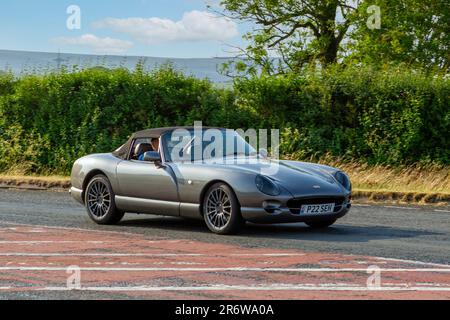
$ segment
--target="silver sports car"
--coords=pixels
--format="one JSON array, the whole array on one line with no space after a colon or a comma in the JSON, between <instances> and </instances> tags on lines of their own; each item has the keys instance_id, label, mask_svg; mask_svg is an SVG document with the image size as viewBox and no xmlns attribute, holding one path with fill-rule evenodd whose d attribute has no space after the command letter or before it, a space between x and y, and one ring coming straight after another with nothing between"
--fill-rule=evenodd
<instances>
[{"instance_id":1,"label":"silver sports car","mask_svg":"<svg viewBox=\"0 0 450 320\"><path fill-rule=\"evenodd\" d=\"M328 166L294 161L274 160L255 150L246 140L233 130L204 128L200 133L193 128L164 128L147 130L136 133L122 146L113 153L89 155L78 160L74 164L71 177L72 187L70 191L72 196L86 207L89 217L98 224L117 224L126 213L150 214L203 219L210 230L218 234L230 234L235 232L247 221L255 223L280 223L303 222L314 228L324 228L330 226L347 213L351 206L351 182L344 172ZM214 132L215 139L204 139L203 135L208 130ZM211 148L218 138L223 138L223 144ZM224 144L233 148L222 148Z\"/></svg>"}]
</instances>

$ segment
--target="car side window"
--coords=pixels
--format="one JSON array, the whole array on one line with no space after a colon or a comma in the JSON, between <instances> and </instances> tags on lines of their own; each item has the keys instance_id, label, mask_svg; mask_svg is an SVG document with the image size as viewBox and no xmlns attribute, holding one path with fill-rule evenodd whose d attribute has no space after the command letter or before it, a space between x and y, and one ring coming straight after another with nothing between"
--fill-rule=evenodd
<instances>
[{"instance_id":1,"label":"car side window","mask_svg":"<svg viewBox=\"0 0 450 320\"><path fill-rule=\"evenodd\" d=\"M193 144L193 136L192 132L187 132L187 135L179 136L172 140L172 133L167 133L161 137L163 150L164 150L165 160L170 162L175 161L179 161L179 160L191 155L191 151Z\"/></svg>"},{"instance_id":2,"label":"car side window","mask_svg":"<svg viewBox=\"0 0 450 320\"><path fill-rule=\"evenodd\" d=\"M140 144L151 144L152 139L150 138L140 138L133 141L129 159L127 160L138 160L141 155L142 154L136 154L136 147Z\"/></svg>"}]
</instances>

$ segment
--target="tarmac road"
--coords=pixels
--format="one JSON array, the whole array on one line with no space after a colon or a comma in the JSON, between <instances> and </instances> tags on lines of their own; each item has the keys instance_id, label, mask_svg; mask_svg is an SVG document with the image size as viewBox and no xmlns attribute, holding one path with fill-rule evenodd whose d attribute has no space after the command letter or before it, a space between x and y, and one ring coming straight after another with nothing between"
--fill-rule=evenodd
<instances>
[{"instance_id":1,"label":"tarmac road","mask_svg":"<svg viewBox=\"0 0 450 320\"><path fill-rule=\"evenodd\" d=\"M247 225L241 234L234 236L218 236L210 233L202 222L168 217L129 215L117 226L97 226L90 221L83 207L74 202L67 193L35 191L0 190L0 298L153 298L190 298L197 299L220 298L245 298L336 298L336 290L339 298L404 298L413 297L450 299L450 207L434 207L374 205L355 205L347 216L327 230L312 230L302 224L278 225ZM367 272L363 269L371 265L378 265L387 272L386 290L366 291ZM67 277L66 268L71 265L80 265L85 291L64 291Z\"/></svg>"}]
</instances>

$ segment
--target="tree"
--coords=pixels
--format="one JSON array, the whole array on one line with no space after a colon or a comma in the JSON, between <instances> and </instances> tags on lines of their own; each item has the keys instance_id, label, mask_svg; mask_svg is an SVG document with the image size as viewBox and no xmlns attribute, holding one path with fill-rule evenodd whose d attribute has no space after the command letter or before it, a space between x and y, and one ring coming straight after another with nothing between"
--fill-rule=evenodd
<instances>
[{"instance_id":1,"label":"tree","mask_svg":"<svg viewBox=\"0 0 450 320\"><path fill-rule=\"evenodd\" d=\"M299 70L306 64L318 62L323 68L337 62L341 44L355 18L356 8L348 1L340 0L223 0L222 4L228 17L252 23L257 27L244 36L251 43L243 52L248 59L268 73L281 72L288 70ZM281 57L280 63L274 65L272 56Z\"/></svg>"},{"instance_id":2,"label":"tree","mask_svg":"<svg viewBox=\"0 0 450 320\"><path fill-rule=\"evenodd\" d=\"M247 0L222 0L221 4L228 17L248 22L255 27L243 37L249 42L248 48L241 49L242 60L236 60L231 63L237 70L255 74L259 71L270 74L289 71L300 72L306 65L320 65L321 69L337 63L356 63L377 66L394 63L405 63L416 67L448 71L450 59L450 9L446 0L423 1L419 0ZM378 30L369 28L367 22L371 14L366 10L372 5L379 6L381 13L381 26Z\"/></svg>"},{"instance_id":3,"label":"tree","mask_svg":"<svg viewBox=\"0 0 450 320\"><path fill-rule=\"evenodd\" d=\"M344 61L376 65L404 63L414 68L418 67L430 70L438 70L448 73L450 66L450 8L448 0L435 0L431 1L415 0L394 0L388 1L372 0L361 3L358 8L359 12L359 20L355 22L356 29L351 34L352 39L347 48L350 56ZM363 15L369 5L378 5L381 10L381 28L377 30L369 30L362 19Z\"/></svg>"}]
</instances>

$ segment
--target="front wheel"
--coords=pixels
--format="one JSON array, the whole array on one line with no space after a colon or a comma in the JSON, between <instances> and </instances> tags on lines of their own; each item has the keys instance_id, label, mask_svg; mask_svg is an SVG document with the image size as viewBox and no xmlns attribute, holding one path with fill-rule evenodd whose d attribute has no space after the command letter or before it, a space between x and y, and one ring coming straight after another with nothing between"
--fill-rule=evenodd
<instances>
[{"instance_id":1,"label":"front wheel","mask_svg":"<svg viewBox=\"0 0 450 320\"><path fill-rule=\"evenodd\" d=\"M227 185L223 183L216 183L206 193L203 205L203 212L205 221L209 229L214 233L224 235L236 233L243 226L244 222L240 212L240 207L236 196L232 189Z\"/></svg>"},{"instance_id":2,"label":"front wheel","mask_svg":"<svg viewBox=\"0 0 450 320\"><path fill-rule=\"evenodd\" d=\"M329 227L334 224L337 220L324 220L322 221L315 221L305 222L308 226L314 229L323 229Z\"/></svg>"},{"instance_id":3,"label":"front wheel","mask_svg":"<svg viewBox=\"0 0 450 320\"><path fill-rule=\"evenodd\" d=\"M104 175L96 175L89 183L86 189L85 196L85 204L89 217L96 223L100 225L113 225L119 223L124 216L124 212L117 210L114 198L115 196L109 181Z\"/></svg>"}]
</instances>

